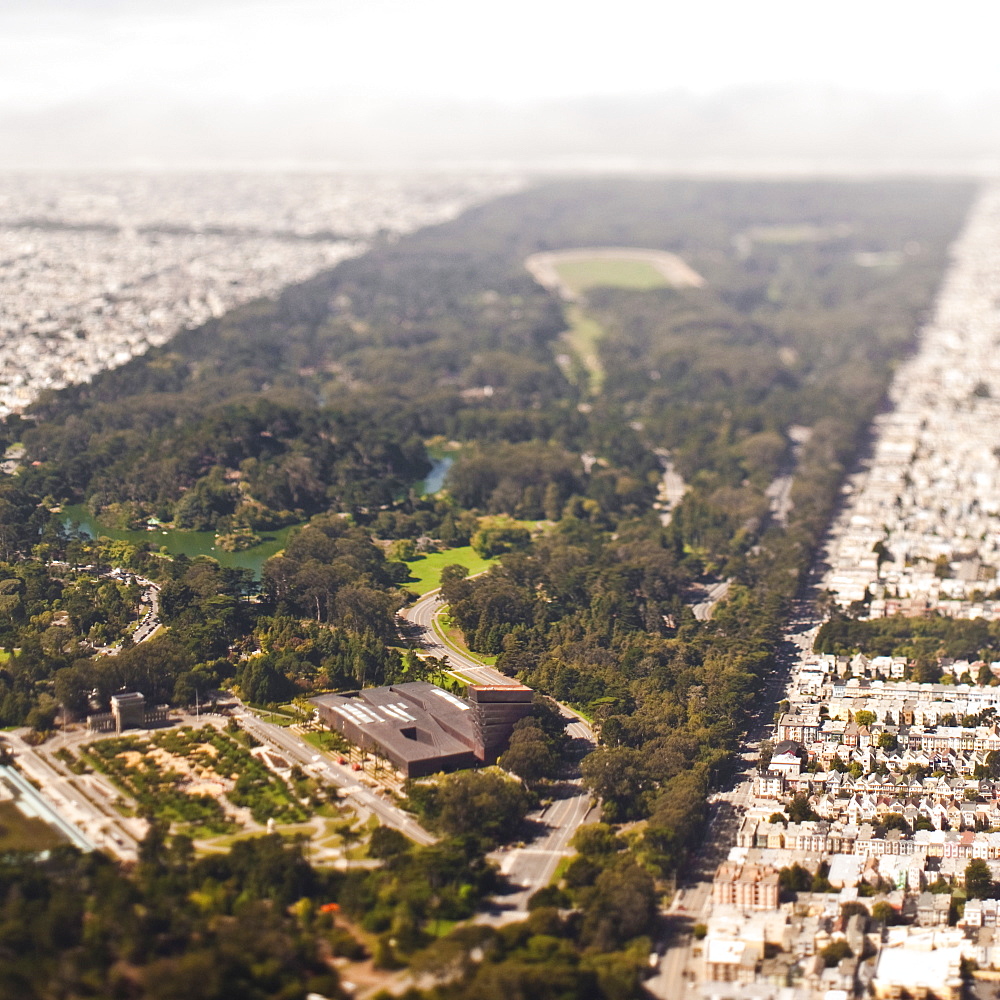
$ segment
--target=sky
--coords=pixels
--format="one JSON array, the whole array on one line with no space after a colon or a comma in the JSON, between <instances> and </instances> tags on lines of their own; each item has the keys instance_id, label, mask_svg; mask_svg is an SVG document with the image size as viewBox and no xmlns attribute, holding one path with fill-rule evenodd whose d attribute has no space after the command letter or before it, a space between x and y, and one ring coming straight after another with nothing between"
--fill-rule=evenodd
<instances>
[{"instance_id":1,"label":"sky","mask_svg":"<svg viewBox=\"0 0 1000 1000\"><path fill-rule=\"evenodd\" d=\"M147 93L183 99L255 101L274 98L445 99L521 102L586 96L648 94L679 89L702 93L748 84L819 84L885 93L924 92L959 98L1000 90L1000 66L995 47L1000 18L997 5L959 0L949 5L883 0L829 4L798 0L697 0L691 2L524 0L476 3L465 0L198 0L9 0L0 6L0 107L25 110L88 99Z\"/></svg>"},{"instance_id":2,"label":"sky","mask_svg":"<svg viewBox=\"0 0 1000 1000\"><path fill-rule=\"evenodd\" d=\"M492 0L42 0L4 0L0 16L0 141L16 143L22 127L26 148L74 114L77 126L88 114L106 143L149 109L148 130L184 130L183 115L195 110L203 133L215 127L213 116L264 108L294 108L304 131L310 122L341 128L393 109L435 104L520 111L548 102L616 100L678 94L700 100L743 88L813 88L897 98L913 94L948 107L1000 96L999 5L978 0L955 0L948 6L916 0L843 0L835 4L803 0L599 0Z\"/></svg>"}]
</instances>

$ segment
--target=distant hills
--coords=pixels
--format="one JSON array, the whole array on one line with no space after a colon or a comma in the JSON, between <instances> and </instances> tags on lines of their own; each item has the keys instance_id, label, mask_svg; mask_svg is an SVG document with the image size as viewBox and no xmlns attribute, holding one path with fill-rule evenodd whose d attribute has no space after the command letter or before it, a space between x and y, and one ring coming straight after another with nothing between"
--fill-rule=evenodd
<instances>
[{"instance_id":1,"label":"distant hills","mask_svg":"<svg viewBox=\"0 0 1000 1000\"><path fill-rule=\"evenodd\" d=\"M391 104L371 100L182 105L136 94L56 107L35 114L0 114L0 168L252 167L257 168L427 168L494 165L499 168L732 174L927 173L991 174L1000 171L1000 95L961 102L926 96L876 96L856 91L813 88L755 87L698 96L679 92L639 97L611 97L514 104L470 102Z\"/></svg>"}]
</instances>

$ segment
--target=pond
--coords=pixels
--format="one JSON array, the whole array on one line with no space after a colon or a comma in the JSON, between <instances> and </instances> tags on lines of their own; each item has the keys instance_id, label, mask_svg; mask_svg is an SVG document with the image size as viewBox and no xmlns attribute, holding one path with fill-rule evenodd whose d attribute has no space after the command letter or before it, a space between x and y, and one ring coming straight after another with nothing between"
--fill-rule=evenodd
<instances>
[{"instance_id":1,"label":"pond","mask_svg":"<svg viewBox=\"0 0 1000 1000\"><path fill-rule=\"evenodd\" d=\"M103 536L140 545L156 544L172 556L184 555L190 558L202 555L213 557L224 567L248 569L252 571L255 580L260 580L264 562L284 548L288 533L297 526L293 525L275 531L261 532L262 543L252 548L237 552L229 552L216 546L214 531L193 531L158 528L147 530L131 530L111 528L94 517L84 504L63 507L63 523L67 528L76 523L82 532L91 538ZM452 454L431 455L432 466L425 479L413 485L418 494L432 495L440 491L448 471L454 462Z\"/></svg>"},{"instance_id":2,"label":"pond","mask_svg":"<svg viewBox=\"0 0 1000 1000\"><path fill-rule=\"evenodd\" d=\"M441 490L448 472L454 463L454 456L448 453L437 456L430 454L432 466L424 480L416 483L414 488L418 495L432 496Z\"/></svg>"},{"instance_id":3,"label":"pond","mask_svg":"<svg viewBox=\"0 0 1000 1000\"><path fill-rule=\"evenodd\" d=\"M128 530L112 528L98 521L84 505L63 507L64 526L78 525L82 533L92 538L103 536L140 545L156 544L173 556L182 554L191 558L202 555L210 556L226 567L252 570L255 580L260 580L263 563L283 548L288 534L294 525L273 531L261 532L262 543L252 548L238 552L229 552L215 546L215 533L211 531L188 531L157 528L150 530Z\"/></svg>"}]
</instances>

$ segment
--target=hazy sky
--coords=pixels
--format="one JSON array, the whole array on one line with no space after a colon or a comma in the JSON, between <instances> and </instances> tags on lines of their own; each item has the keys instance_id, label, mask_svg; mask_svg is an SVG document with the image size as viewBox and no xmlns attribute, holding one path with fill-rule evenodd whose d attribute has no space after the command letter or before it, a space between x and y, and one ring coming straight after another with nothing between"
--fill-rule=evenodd
<instances>
[{"instance_id":1,"label":"hazy sky","mask_svg":"<svg viewBox=\"0 0 1000 1000\"><path fill-rule=\"evenodd\" d=\"M999 4L974 0L927 3L920 0L848 0L830 4L807 0L599 0L506 0L502 3L465 0L6 0L0 7L0 112L28 112L85 101L149 96L183 102L254 102L270 99L460 99L522 102L575 96L644 94L680 89L703 93L743 84L808 83L893 94L912 91L962 98L1000 91Z\"/></svg>"},{"instance_id":2,"label":"hazy sky","mask_svg":"<svg viewBox=\"0 0 1000 1000\"><path fill-rule=\"evenodd\" d=\"M289 166L461 164L645 164L660 169L829 169L847 168L1000 170L1000 2L984 0L852 0L492 0L0 0L0 169L97 166Z\"/></svg>"}]
</instances>

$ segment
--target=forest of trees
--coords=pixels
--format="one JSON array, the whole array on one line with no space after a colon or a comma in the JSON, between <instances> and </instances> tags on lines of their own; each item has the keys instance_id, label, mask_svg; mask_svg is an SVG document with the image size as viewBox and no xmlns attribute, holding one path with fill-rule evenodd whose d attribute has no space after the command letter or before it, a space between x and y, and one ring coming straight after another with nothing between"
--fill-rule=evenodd
<instances>
[{"instance_id":1,"label":"forest of trees","mask_svg":"<svg viewBox=\"0 0 1000 1000\"><path fill-rule=\"evenodd\" d=\"M520 786L450 783L414 801L450 840L446 849L381 844L381 868L332 880L293 855L262 867L275 886L241 868L245 854L193 861L177 839L149 847L158 868L131 880L103 862L59 856L60 869L26 861L0 885L0 911L24 914L0 927L0 953L101 993L117 968L128 982L114 995L216 995L206 974L198 992L167 994L156 970L172 962L185 983L218 951L239 982L244 970L228 953L226 917L250 907L269 949L288 949L244 996L302 997L307 987L336 997L336 988L315 965L317 930L285 907L327 893L395 948L386 959L458 971L436 997L634 997L659 894L701 836L708 785L726 767L760 691L789 605L892 372L926 312L973 187L948 181L765 182L556 181L477 207L456 220L385 244L269 301L243 307L84 385L46 396L25 416L8 419L1 436L26 445L24 468L0 482L0 643L19 649L0 665L0 723L47 725L60 703L79 713L95 687L103 698L124 683L159 701L186 702L194 691L231 683L257 701L398 679L417 666L399 653L394 614L406 601L407 566L386 554L401 539L500 553L499 564L474 580L455 570L442 576L452 618L473 650L497 656L497 667L593 718L602 745L582 763L585 782L603 802L603 827L583 833L562 887L544 890L528 922L498 931L466 925L433 944L428 921L468 917L496 881L480 839L455 821L479 793L502 805L490 828L496 839L511 835L501 820L524 809ZM598 348L605 377L600 394L562 376L563 304L531 280L522 262L533 251L596 245L642 246L679 252L707 281L703 289L592 290L586 307L603 332ZM299 524L257 583L208 559L168 558L145 547L73 538L50 509L70 500L128 524L154 516L177 526L229 532ZM94 656L89 637L119 638L138 595L83 568L105 561L159 581L166 635L111 657ZM462 445L441 499L410 495L429 465L424 442L434 437ZM666 449L690 488L666 527L652 509ZM148 921L128 924L114 912L83 922L98 884L130 901L151 897ZM529 783L552 740L526 725L513 743L515 769ZM788 524L773 521L764 490L779 472L795 472ZM708 583L730 579L729 597L705 623L690 608ZM546 522L542 530L482 531L480 515ZM856 254L906 249L891 266L859 267ZM827 637L832 649L856 643L853 624L836 623ZM940 636L958 648L990 648L992 635ZM10 903L26 879L40 904ZM794 466L790 428L808 429ZM461 958L475 945L485 957L479 965ZM38 943L16 929L38 922ZM58 964L60 941L78 964Z\"/></svg>"},{"instance_id":2,"label":"forest of trees","mask_svg":"<svg viewBox=\"0 0 1000 1000\"><path fill-rule=\"evenodd\" d=\"M842 614L835 614L821 626L815 644L818 653L851 654L860 651L871 657L880 655L905 656L909 659L924 661L942 656L957 659L994 661L1000 658L1000 623L994 621L958 619L935 615L912 618L898 616L861 621Z\"/></svg>"}]
</instances>

